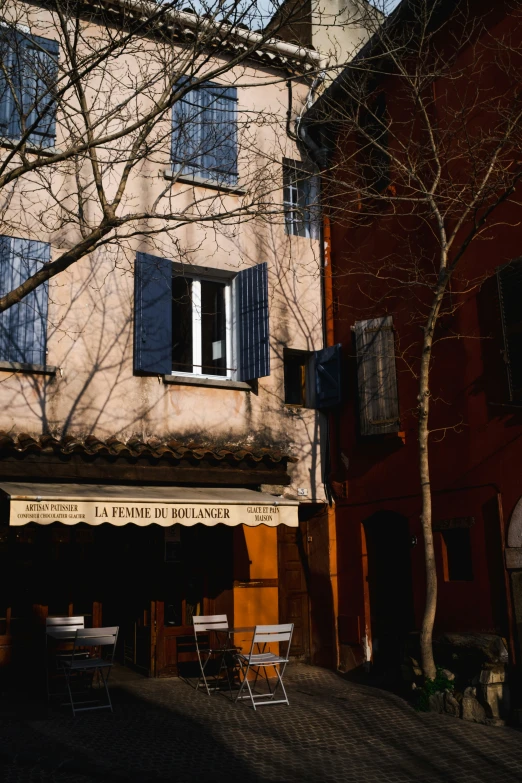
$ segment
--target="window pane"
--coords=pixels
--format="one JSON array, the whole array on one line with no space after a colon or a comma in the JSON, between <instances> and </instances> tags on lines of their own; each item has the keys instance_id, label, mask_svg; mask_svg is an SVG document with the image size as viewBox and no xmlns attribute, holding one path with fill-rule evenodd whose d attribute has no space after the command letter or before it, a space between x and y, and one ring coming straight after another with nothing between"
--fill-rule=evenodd
<instances>
[{"instance_id":1,"label":"window pane","mask_svg":"<svg viewBox=\"0 0 522 783\"><path fill-rule=\"evenodd\" d=\"M172 351L173 371L193 373L192 350L193 341L192 330L192 279L175 275L172 282L173 305L172 310Z\"/></svg>"},{"instance_id":2,"label":"window pane","mask_svg":"<svg viewBox=\"0 0 522 783\"><path fill-rule=\"evenodd\" d=\"M286 163L283 167L284 200L286 233L307 238L318 238L318 223L319 219L318 204L318 179L304 170L299 169L296 164Z\"/></svg>"},{"instance_id":3,"label":"window pane","mask_svg":"<svg viewBox=\"0 0 522 783\"><path fill-rule=\"evenodd\" d=\"M202 373L223 376L227 375L226 336L226 321L225 294L226 284L209 281L201 281L201 311Z\"/></svg>"}]
</instances>

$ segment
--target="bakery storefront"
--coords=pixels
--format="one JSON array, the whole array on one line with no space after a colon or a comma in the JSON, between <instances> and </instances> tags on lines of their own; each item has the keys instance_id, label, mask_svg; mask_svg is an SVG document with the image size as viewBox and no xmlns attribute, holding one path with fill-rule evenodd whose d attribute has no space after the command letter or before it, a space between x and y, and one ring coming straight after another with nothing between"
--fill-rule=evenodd
<instances>
[{"instance_id":1,"label":"bakery storefront","mask_svg":"<svg viewBox=\"0 0 522 783\"><path fill-rule=\"evenodd\" d=\"M115 455L110 446L98 448L95 459L89 459L85 444L68 452L56 441L45 457L39 444L40 470L34 470L36 459L27 459L26 467L41 475L31 480L19 480L26 457L35 456L36 449L4 456L0 495L0 667L6 672L17 665L24 666L41 640L46 616L83 615L87 626L119 625L118 657L121 662L149 676L168 676L180 673L184 663L192 660L192 617L198 614L225 613L236 626L278 622L278 526L298 528L298 502L258 490L268 476L275 478L271 487L283 486L288 456L230 452L218 462L212 453L182 455L164 449L152 463L149 448L146 459L120 447ZM220 485L186 485L52 480L52 474L73 474L66 466L91 467L91 473L105 474L144 477L169 469L174 476L190 466L193 473L201 471L207 462L206 480L220 476ZM223 486L221 482L233 472L236 486ZM242 473L249 481L237 486Z\"/></svg>"}]
</instances>

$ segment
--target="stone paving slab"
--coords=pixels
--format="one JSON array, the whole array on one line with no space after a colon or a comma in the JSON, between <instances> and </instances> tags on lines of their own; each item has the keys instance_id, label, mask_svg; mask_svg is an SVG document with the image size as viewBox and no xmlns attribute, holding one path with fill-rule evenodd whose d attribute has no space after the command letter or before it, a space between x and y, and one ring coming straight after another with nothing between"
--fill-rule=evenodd
<instances>
[{"instance_id":1,"label":"stone paving slab","mask_svg":"<svg viewBox=\"0 0 522 783\"><path fill-rule=\"evenodd\" d=\"M111 688L116 711L86 712L73 718L69 711L0 697L0 778L8 783L91 783L123 781L193 783L242 781L246 783L331 783L490 783L520 783L522 779L522 733L517 730L470 724L447 716L418 713L400 698L385 691L347 682L331 671L303 665L293 665L286 670L290 705L261 706L256 713L244 704L231 704L224 695L214 694L209 698L178 679L158 680L118 677Z\"/></svg>"}]
</instances>

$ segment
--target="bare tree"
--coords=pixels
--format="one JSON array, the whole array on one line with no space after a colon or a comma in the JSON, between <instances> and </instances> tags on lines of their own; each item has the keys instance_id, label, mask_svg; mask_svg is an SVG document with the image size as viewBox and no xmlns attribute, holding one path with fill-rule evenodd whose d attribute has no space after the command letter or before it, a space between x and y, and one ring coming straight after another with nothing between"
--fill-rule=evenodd
<instances>
[{"instance_id":1,"label":"bare tree","mask_svg":"<svg viewBox=\"0 0 522 783\"><path fill-rule=\"evenodd\" d=\"M274 179L274 164L280 153L280 112L257 112L254 105L242 114L237 127L231 122L226 133L201 129L209 121L204 109L224 113L227 89L247 85L246 64L275 62L280 68L280 75L260 70L251 88L315 70L321 62L317 54L275 39L278 28L256 32L267 21L255 0L209 0L188 11L181 0L159 3L142 0L112 0L105 2L58 0L47 5L1 0L0 51L0 235L47 238L60 252L0 296L0 312L21 301L30 292L101 246L124 246L134 238L160 243L167 238L176 244L176 231L187 225L210 226L212 231L235 232L238 222L282 212L272 193L281 187ZM193 97L201 85L218 82L220 87L205 105ZM272 148L259 155L259 129L262 125L274 134ZM205 179L205 165L212 189L191 187L191 177L198 173ZM235 152L236 131L242 178L238 181ZM227 195L236 189L238 198L231 202ZM264 14L277 10L276 0ZM180 255L187 251L177 242Z\"/></svg>"},{"instance_id":2,"label":"bare tree","mask_svg":"<svg viewBox=\"0 0 522 783\"><path fill-rule=\"evenodd\" d=\"M373 317L379 309L389 312L401 308L410 334L399 336L397 359L417 381L418 467L421 490L427 595L421 633L422 666L426 678L436 677L432 638L437 602L437 583L432 525L432 490L430 476L430 439L434 436L430 415L433 394L432 381L436 342L465 336L454 330L437 330L443 316L450 320L458 308L495 268L474 268L472 251L478 241L490 239L510 225L509 203L519 205L522 102L518 88L522 75L520 54L521 10L520 2L500 3L484 12L480 3L468 0L450 4L440 0L405 0L381 27L375 26L373 38L347 68L308 117L308 131L323 132L322 143L331 153L324 175L327 208L331 221L354 231L366 226L374 234L387 233L387 243L380 242L378 252L366 252L364 248L348 247L336 267L337 285L350 285L355 292L353 312ZM447 415L447 426L437 429L437 437L458 424ZM509 25L497 26L509 14Z\"/></svg>"}]
</instances>

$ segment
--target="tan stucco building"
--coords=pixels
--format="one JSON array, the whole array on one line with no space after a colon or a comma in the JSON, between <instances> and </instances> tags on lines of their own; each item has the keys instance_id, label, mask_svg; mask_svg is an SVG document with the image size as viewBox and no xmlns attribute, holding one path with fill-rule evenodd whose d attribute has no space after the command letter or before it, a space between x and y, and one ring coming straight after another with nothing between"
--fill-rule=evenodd
<instances>
[{"instance_id":1,"label":"tan stucco building","mask_svg":"<svg viewBox=\"0 0 522 783\"><path fill-rule=\"evenodd\" d=\"M4 503L0 525L0 661L8 664L50 615L83 615L91 623L120 626L120 659L154 676L178 673L195 614L226 613L237 626L282 620L295 622L294 653L308 657L320 647L330 656L334 648L333 543L329 538L320 451L324 389L316 388L317 352L323 348L320 229L316 212L317 186L312 165L287 131L310 92L308 72L320 66L320 54L280 40L265 41L240 27L223 31L218 45L207 21L188 13L161 18L101 56L110 29L112 43L159 10L150 3L85 3L75 20L33 3L8 3L0 39L8 74L23 73L29 86L0 78L1 159L0 297L46 269L64 268L0 315L0 486ZM329 595L331 624L322 613L314 643L304 563ZM148 135L140 136L148 116Z\"/></svg>"}]
</instances>

